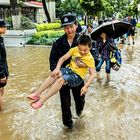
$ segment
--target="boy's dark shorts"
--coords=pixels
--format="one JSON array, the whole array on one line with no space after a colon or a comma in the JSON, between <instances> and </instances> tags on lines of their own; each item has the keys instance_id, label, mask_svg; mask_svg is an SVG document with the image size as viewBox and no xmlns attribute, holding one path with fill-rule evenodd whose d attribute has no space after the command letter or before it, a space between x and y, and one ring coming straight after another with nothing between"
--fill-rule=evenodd
<instances>
[{"instance_id":1,"label":"boy's dark shorts","mask_svg":"<svg viewBox=\"0 0 140 140\"><path fill-rule=\"evenodd\" d=\"M134 36L135 34L135 30L129 30L128 32L128 36L131 36L129 35Z\"/></svg>"},{"instance_id":2,"label":"boy's dark shorts","mask_svg":"<svg viewBox=\"0 0 140 140\"><path fill-rule=\"evenodd\" d=\"M61 68L62 77L63 77L68 86L75 87L79 86L83 81L83 80L80 76L75 73L69 68L68 67L66 68Z\"/></svg>"}]
</instances>

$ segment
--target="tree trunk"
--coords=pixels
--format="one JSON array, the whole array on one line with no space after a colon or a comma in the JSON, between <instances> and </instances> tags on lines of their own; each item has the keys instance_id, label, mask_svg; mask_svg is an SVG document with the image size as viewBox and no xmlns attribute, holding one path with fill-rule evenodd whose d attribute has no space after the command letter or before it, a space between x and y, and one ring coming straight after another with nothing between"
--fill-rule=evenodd
<instances>
[{"instance_id":1,"label":"tree trunk","mask_svg":"<svg viewBox=\"0 0 140 140\"><path fill-rule=\"evenodd\" d=\"M47 18L48 23L52 22L51 21L50 15L47 8L46 1L47 0L42 0L43 6L45 13L45 14Z\"/></svg>"}]
</instances>

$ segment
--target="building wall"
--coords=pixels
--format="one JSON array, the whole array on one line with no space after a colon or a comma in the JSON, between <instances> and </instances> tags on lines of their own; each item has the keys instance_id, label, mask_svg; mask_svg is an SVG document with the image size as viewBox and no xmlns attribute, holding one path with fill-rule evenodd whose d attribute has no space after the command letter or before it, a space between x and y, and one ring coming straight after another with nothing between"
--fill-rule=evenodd
<instances>
[{"instance_id":1,"label":"building wall","mask_svg":"<svg viewBox=\"0 0 140 140\"><path fill-rule=\"evenodd\" d=\"M47 21L44 10L43 11L43 7L41 8L36 8L36 18L35 22L39 23L43 23L44 21L48 22ZM48 11L50 15L52 22L56 17L56 13L55 2L53 1L49 1L51 2L47 2L47 5ZM10 0L0 0L0 7L1 7L5 5L9 6L8 10L10 7ZM10 12L10 10L7 11ZM0 17L3 18L3 16ZM2 14L1 12L0 15Z\"/></svg>"},{"instance_id":2,"label":"building wall","mask_svg":"<svg viewBox=\"0 0 140 140\"><path fill-rule=\"evenodd\" d=\"M9 5L10 4L10 0L0 0L0 5Z\"/></svg>"},{"instance_id":3,"label":"building wall","mask_svg":"<svg viewBox=\"0 0 140 140\"><path fill-rule=\"evenodd\" d=\"M37 23L44 23L42 22L46 21L45 13L44 12L43 8L38 8L40 9L37 9L36 15L36 19Z\"/></svg>"},{"instance_id":4,"label":"building wall","mask_svg":"<svg viewBox=\"0 0 140 140\"><path fill-rule=\"evenodd\" d=\"M51 1L47 3L47 7L52 21L56 18L56 11L55 2L53 0L51 3Z\"/></svg>"}]
</instances>

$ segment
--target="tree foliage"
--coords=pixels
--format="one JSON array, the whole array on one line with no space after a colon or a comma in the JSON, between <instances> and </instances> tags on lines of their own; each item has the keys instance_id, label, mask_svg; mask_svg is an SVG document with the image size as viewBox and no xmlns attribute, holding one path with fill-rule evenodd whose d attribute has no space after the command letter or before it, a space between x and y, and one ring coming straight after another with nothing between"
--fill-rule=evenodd
<instances>
[{"instance_id":1,"label":"tree foliage","mask_svg":"<svg viewBox=\"0 0 140 140\"><path fill-rule=\"evenodd\" d=\"M114 6L108 1L105 0L101 2L103 2L103 7L102 12L103 12L105 16L109 16L113 15L113 14L115 11Z\"/></svg>"},{"instance_id":2,"label":"tree foliage","mask_svg":"<svg viewBox=\"0 0 140 140\"><path fill-rule=\"evenodd\" d=\"M88 15L95 15L99 13L103 8L103 5L102 0L80 0L81 7L86 11Z\"/></svg>"},{"instance_id":3,"label":"tree foliage","mask_svg":"<svg viewBox=\"0 0 140 140\"><path fill-rule=\"evenodd\" d=\"M57 17L60 17L64 14L66 14L70 12L70 13L74 13L78 15L80 15L84 12L83 11L80 4L79 0L66 0L61 2L60 0L55 0L56 2L56 11Z\"/></svg>"},{"instance_id":4,"label":"tree foliage","mask_svg":"<svg viewBox=\"0 0 140 140\"><path fill-rule=\"evenodd\" d=\"M101 15L109 17L113 17L112 16L117 14L118 12L121 17L123 17L128 15L132 15L134 16L138 14L137 4L138 4L140 0L62 0L64 1L58 0L46 0L46 2L51 1L55 1L56 3L56 17L61 17L62 15L70 12L75 13L78 15L84 15L85 11L88 15L96 16L94 15ZM33 0L36 1L43 1L41 0ZM27 0L23 0L25 1Z\"/></svg>"},{"instance_id":5,"label":"tree foliage","mask_svg":"<svg viewBox=\"0 0 140 140\"><path fill-rule=\"evenodd\" d=\"M138 0L80 0L80 3L83 9L90 15L97 15L99 13L103 13L103 15L110 16L111 16L117 13L120 13L121 16L131 15L136 16L134 15L138 15L138 11L137 6L140 1Z\"/></svg>"},{"instance_id":6,"label":"tree foliage","mask_svg":"<svg viewBox=\"0 0 140 140\"><path fill-rule=\"evenodd\" d=\"M138 4L140 1L138 0L134 0L133 3L131 3L128 7L127 11L129 15L136 16L138 15Z\"/></svg>"}]
</instances>

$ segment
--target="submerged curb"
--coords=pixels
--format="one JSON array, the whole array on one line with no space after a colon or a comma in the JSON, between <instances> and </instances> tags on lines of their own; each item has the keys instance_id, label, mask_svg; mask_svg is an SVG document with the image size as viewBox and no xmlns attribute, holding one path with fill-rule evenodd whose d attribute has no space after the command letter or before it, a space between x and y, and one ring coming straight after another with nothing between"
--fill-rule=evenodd
<instances>
[{"instance_id":1,"label":"submerged curb","mask_svg":"<svg viewBox=\"0 0 140 140\"><path fill-rule=\"evenodd\" d=\"M44 47L51 48L53 46L49 45L24 45L24 47Z\"/></svg>"}]
</instances>

